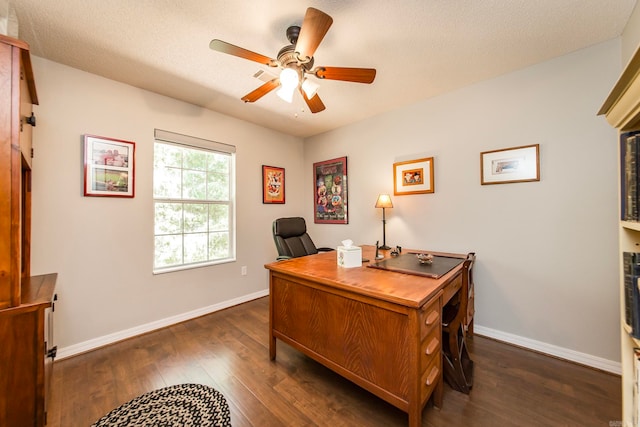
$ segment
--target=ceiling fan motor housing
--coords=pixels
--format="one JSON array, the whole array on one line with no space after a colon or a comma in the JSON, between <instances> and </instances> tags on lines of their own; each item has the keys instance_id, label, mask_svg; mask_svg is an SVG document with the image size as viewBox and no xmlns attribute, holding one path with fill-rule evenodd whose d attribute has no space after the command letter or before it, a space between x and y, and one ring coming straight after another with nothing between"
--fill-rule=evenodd
<instances>
[{"instance_id":1,"label":"ceiling fan motor housing","mask_svg":"<svg viewBox=\"0 0 640 427\"><path fill-rule=\"evenodd\" d=\"M286 36L289 41L292 45L296 44L300 33L301 27L297 26L290 26L286 31Z\"/></svg>"},{"instance_id":2,"label":"ceiling fan motor housing","mask_svg":"<svg viewBox=\"0 0 640 427\"><path fill-rule=\"evenodd\" d=\"M304 67L304 71L308 71L313 67L314 59L312 56L308 61L301 61L295 50L296 45L300 33L301 27L297 26L289 26L286 32L287 38L291 44L284 47L280 50L276 58L283 68L290 66L295 63L300 66Z\"/></svg>"},{"instance_id":3,"label":"ceiling fan motor housing","mask_svg":"<svg viewBox=\"0 0 640 427\"><path fill-rule=\"evenodd\" d=\"M298 56L295 51L295 44L284 46L278 53L277 59L280 64L283 68L291 67L292 68L304 68L300 71L308 72L313 66L314 60L313 56L308 62L303 63L299 61Z\"/></svg>"}]
</instances>

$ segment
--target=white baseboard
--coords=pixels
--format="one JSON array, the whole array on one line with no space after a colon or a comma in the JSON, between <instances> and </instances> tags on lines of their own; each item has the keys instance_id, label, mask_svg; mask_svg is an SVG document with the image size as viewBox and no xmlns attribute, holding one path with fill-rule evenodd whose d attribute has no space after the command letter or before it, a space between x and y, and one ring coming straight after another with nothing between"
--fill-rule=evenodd
<instances>
[{"instance_id":1,"label":"white baseboard","mask_svg":"<svg viewBox=\"0 0 640 427\"><path fill-rule=\"evenodd\" d=\"M601 358L561 347L538 341L507 333L477 325L474 325L474 334L488 337L493 339L536 351L587 366L615 374L621 375L622 370L621 363Z\"/></svg>"},{"instance_id":2,"label":"white baseboard","mask_svg":"<svg viewBox=\"0 0 640 427\"><path fill-rule=\"evenodd\" d=\"M56 360L64 359L76 355L89 351L126 339L162 328L224 309L246 302L269 295L268 289L202 308L192 311L156 321L118 332L93 339L66 347L57 350Z\"/></svg>"}]
</instances>

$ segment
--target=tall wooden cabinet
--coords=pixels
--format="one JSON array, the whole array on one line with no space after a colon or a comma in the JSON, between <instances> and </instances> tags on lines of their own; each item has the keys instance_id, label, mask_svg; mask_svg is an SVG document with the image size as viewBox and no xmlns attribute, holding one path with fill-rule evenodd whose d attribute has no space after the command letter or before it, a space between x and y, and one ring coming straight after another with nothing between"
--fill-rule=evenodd
<instances>
[{"instance_id":1,"label":"tall wooden cabinet","mask_svg":"<svg viewBox=\"0 0 640 427\"><path fill-rule=\"evenodd\" d=\"M633 338L630 334L625 321L625 290L623 266L623 252L640 252L640 222L620 221L619 226L620 287L621 337L622 389L623 400L622 417L624 427L634 425L634 393L635 376L634 367L634 348L640 347L640 341ZM605 101L598 114L604 114L608 123L622 133L640 130L640 49L634 55L621 75L618 81ZM618 143L618 158L620 158L620 143ZM618 177L621 177L622 170L618 170ZM620 197L621 191L617 191ZM619 205L623 205L621 199Z\"/></svg>"},{"instance_id":2,"label":"tall wooden cabinet","mask_svg":"<svg viewBox=\"0 0 640 427\"><path fill-rule=\"evenodd\" d=\"M56 273L32 277L30 272L31 222L31 193L32 153L31 136L35 121L31 106L38 103L28 45L22 41L0 35L0 426L43 426L46 422L46 407L49 380L55 351L52 341L52 326L54 306Z\"/></svg>"}]
</instances>

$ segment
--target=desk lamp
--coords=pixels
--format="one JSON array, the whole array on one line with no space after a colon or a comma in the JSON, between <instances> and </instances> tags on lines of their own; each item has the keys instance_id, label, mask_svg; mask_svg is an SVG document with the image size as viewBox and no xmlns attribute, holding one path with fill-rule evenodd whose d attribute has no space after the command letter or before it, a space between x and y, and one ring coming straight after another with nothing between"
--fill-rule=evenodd
<instances>
[{"instance_id":1,"label":"desk lamp","mask_svg":"<svg viewBox=\"0 0 640 427\"><path fill-rule=\"evenodd\" d=\"M375 207L378 208L382 208L383 213L383 217L382 221L383 225L383 245L379 247L385 250L392 249L386 245L386 237L385 233L386 223L385 212L385 208L393 208L393 205L389 195L387 194L379 194Z\"/></svg>"}]
</instances>

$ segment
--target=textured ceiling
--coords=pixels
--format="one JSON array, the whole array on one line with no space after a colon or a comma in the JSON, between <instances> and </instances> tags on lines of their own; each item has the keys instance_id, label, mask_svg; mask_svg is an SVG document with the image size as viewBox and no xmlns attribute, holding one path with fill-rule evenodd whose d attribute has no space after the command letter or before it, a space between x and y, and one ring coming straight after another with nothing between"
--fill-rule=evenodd
<instances>
[{"instance_id":1,"label":"textured ceiling","mask_svg":"<svg viewBox=\"0 0 640 427\"><path fill-rule=\"evenodd\" d=\"M18 16L20 38L28 42L34 55L121 82L217 111L296 136L308 137L393 109L450 91L620 36L637 0L331 0L302 2L294 0L46 0L8 0ZM377 68L376 79L372 85L320 80L319 94L327 108L320 113L311 114L298 94L291 105L277 97L274 90L253 104L244 104L240 98L263 83L252 76L259 70L269 70L265 65L210 50L208 42L216 38L273 58L282 47L288 44L285 33L288 26L301 24L305 11L310 5L333 17L333 25L315 53L315 65Z\"/></svg>"}]
</instances>

